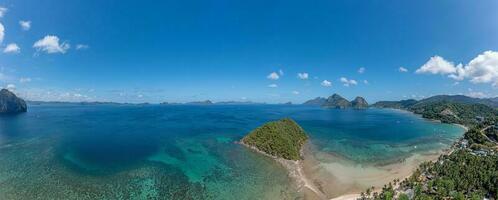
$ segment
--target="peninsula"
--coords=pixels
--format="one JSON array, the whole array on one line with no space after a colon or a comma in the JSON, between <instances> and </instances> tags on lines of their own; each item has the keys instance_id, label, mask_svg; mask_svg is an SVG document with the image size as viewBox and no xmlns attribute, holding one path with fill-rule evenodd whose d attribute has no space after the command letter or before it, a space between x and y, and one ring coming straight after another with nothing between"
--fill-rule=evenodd
<instances>
[{"instance_id":1,"label":"peninsula","mask_svg":"<svg viewBox=\"0 0 498 200\"><path fill-rule=\"evenodd\" d=\"M285 118L280 120L269 122L257 128L241 139L240 143L245 146L256 151L257 152L270 157L282 165L288 170L289 176L295 180L297 185L298 190L306 190L305 193L311 193L320 199L324 199L325 195L320 189L315 186L311 180L307 178L304 172L302 164L304 154L303 152L304 146L308 139L308 137L304 130L293 120L289 118Z\"/></svg>"}]
</instances>

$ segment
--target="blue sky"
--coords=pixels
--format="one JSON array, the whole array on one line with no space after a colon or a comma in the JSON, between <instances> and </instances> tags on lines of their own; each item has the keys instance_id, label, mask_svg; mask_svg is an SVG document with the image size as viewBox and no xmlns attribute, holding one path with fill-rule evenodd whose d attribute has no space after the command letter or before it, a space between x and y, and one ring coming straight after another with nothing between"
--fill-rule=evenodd
<instances>
[{"instance_id":1,"label":"blue sky","mask_svg":"<svg viewBox=\"0 0 498 200\"><path fill-rule=\"evenodd\" d=\"M393 99L420 98L437 94L460 94L491 97L497 96L498 70L498 1L353 1L349 0L339 1L162 1L102 1L96 0L74 1L52 0L41 1L17 0L1 0L0 6L1 19L0 36L0 86L8 87L24 98L38 100L146 102L180 102L209 99L216 101L233 100L248 100L262 102L302 102L311 98L339 93L346 97L364 96L370 101ZM279 77L269 76L274 72Z\"/></svg>"}]
</instances>

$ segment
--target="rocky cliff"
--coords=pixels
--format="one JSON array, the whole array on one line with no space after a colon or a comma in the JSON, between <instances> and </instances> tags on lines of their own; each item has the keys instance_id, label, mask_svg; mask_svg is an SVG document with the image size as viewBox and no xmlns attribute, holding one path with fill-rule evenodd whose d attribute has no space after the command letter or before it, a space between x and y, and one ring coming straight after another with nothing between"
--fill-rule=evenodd
<instances>
[{"instance_id":1,"label":"rocky cliff","mask_svg":"<svg viewBox=\"0 0 498 200\"><path fill-rule=\"evenodd\" d=\"M13 93L10 91L6 89L2 89L0 92L0 114L13 114L17 113L26 112L27 110L27 106L24 100L18 97Z\"/></svg>"}]
</instances>

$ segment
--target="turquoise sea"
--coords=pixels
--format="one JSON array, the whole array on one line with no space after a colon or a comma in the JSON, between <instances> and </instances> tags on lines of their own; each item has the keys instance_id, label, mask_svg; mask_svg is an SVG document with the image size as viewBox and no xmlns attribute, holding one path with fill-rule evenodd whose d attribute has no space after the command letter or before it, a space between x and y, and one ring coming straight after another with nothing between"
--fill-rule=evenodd
<instances>
[{"instance_id":1,"label":"turquoise sea","mask_svg":"<svg viewBox=\"0 0 498 200\"><path fill-rule=\"evenodd\" d=\"M285 169L272 160L251 151L235 143L251 130L268 121L288 117L295 119L308 133L315 151L331 153L362 165L378 165L406 158L416 153L445 148L463 134L463 129L457 126L429 121L407 112L377 109L357 110L332 110L306 106L274 105L224 105L202 106L174 105L106 105L45 104L30 106L27 113L11 116L0 116L0 199L293 199L303 197L295 189Z\"/></svg>"}]
</instances>

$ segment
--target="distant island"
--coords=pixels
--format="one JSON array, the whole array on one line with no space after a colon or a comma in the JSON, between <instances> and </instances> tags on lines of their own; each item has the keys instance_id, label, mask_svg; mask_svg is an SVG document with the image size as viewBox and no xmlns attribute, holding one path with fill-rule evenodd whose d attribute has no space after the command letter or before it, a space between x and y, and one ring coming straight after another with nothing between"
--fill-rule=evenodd
<instances>
[{"instance_id":1,"label":"distant island","mask_svg":"<svg viewBox=\"0 0 498 200\"><path fill-rule=\"evenodd\" d=\"M368 108L368 104L366 100L362 97L357 97L352 101L351 102L344 98L338 94L334 94L327 98L319 97L309 100L303 103L303 105L322 106L320 107L328 108L347 109L345 108L363 109Z\"/></svg>"},{"instance_id":2,"label":"distant island","mask_svg":"<svg viewBox=\"0 0 498 200\"><path fill-rule=\"evenodd\" d=\"M0 89L0 114L14 114L18 113L27 112L27 107L26 102L22 99L18 97L12 92L6 89L2 89L1 91Z\"/></svg>"},{"instance_id":3,"label":"distant island","mask_svg":"<svg viewBox=\"0 0 498 200\"><path fill-rule=\"evenodd\" d=\"M204 100L206 101L195 101L186 103L186 104L191 105L212 105L213 103L213 102L209 100Z\"/></svg>"},{"instance_id":4,"label":"distant island","mask_svg":"<svg viewBox=\"0 0 498 200\"><path fill-rule=\"evenodd\" d=\"M285 118L278 121L269 122L257 128L251 132L241 140L241 143L254 148L272 156L289 160L300 160L300 152L302 147L308 138L308 137L304 131L296 122L289 118Z\"/></svg>"}]
</instances>

